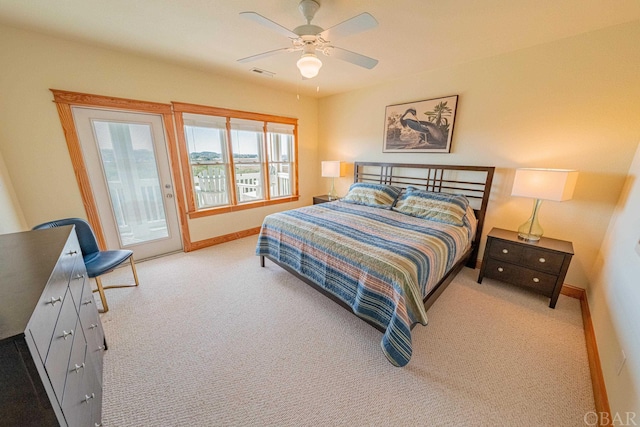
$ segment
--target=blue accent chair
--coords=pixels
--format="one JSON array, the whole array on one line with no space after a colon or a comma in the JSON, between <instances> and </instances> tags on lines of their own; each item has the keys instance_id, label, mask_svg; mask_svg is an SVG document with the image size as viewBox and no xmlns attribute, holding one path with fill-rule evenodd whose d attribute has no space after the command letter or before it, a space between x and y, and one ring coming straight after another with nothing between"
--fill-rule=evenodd
<instances>
[{"instance_id":1,"label":"blue accent chair","mask_svg":"<svg viewBox=\"0 0 640 427\"><path fill-rule=\"evenodd\" d=\"M98 288L92 291L98 292L100 296L103 308L102 313L109 311L104 289L138 286L139 284L133 257L133 252L129 250L111 250L101 251L94 233L88 222L83 219L77 218L68 218L47 222L33 227L33 230L43 229L71 225L75 225L76 236L77 235L88 277L95 279ZM129 259L135 283L133 284L103 286L100 276L112 271Z\"/></svg>"}]
</instances>

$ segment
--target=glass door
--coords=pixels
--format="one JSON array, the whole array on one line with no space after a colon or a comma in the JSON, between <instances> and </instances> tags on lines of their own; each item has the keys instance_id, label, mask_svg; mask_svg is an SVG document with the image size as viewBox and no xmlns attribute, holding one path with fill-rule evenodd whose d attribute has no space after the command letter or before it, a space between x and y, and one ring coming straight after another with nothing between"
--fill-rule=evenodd
<instances>
[{"instance_id":1,"label":"glass door","mask_svg":"<svg viewBox=\"0 0 640 427\"><path fill-rule=\"evenodd\" d=\"M154 114L126 112L77 107L72 107L73 114L90 180L108 247L133 250L138 260L180 250L182 245L179 233L177 210L174 201L162 117Z\"/></svg>"}]
</instances>

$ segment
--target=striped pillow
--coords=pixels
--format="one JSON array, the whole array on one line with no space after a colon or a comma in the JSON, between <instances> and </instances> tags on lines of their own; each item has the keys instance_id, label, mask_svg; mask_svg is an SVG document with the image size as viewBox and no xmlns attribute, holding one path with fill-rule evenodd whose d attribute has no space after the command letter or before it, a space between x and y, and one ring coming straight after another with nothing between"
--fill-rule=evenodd
<instances>
[{"instance_id":1,"label":"striped pillow","mask_svg":"<svg viewBox=\"0 0 640 427\"><path fill-rule=\"evenodd\" d=\"M382 184L368 183L355 183L351 185L347 195L340 200L350 203L374 207L381 208L391 209L401 192L400 188Z\"/></svg>"},{"instance_id":2,"label":"striped pillow","mask_svg":"<svg viewBox=\"0 0 640 427\"><path fill-rule=\"evenodd\" d=\"M437 193L419 189L409 186L398 200L394 210L411 216L417 217L458 226L463 226L463 220L466 214L469 203L467 198L461 195L446 193Z\"/></svg>"}]
</instances>

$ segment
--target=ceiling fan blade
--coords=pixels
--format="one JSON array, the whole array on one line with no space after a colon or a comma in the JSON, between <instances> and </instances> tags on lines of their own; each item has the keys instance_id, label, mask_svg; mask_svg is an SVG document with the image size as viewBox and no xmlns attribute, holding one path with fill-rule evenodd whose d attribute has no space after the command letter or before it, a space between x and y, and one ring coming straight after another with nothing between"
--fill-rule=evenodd
<instances>
[{"instance_id":1,"label":"ceiling fan blade","mask_svg":"<svg viewBox=\"0 0 640 427\"><path fill-rule=\"evenodd\" d=\"M268 28L289 38L295 39L299 37L298 35L294 33L290 30L271 20L257 13L253 12L241 12L240 15L244 17L260 24Z\"/></svg>"},{"instance_id":2,"label":"ceiling fan blade","mask_svg":"<svg viewBox=\"0 0 640 427\"><path fill-rule=\"evenodd\" d=\"M378 60L344 49L332 46L325 49L324 53L328 56L337 58L354 64L368 69L372 69L378 64Z\"/></svg>"},{"instance_id":3,"label":"ceiling fan blade","mask_svg":"<svg viewBox=\"0 0 640 427\"><path fill-rule=\"evenodd\" d=\"M237 60L237 62L243 63L252 61L264 58L278 54L288 52L292 52L299 49L292 48L291 46L287 48L282 48L270 51L265 52L247 57L243 58Z\"/></svg>"},{"instance_id":4,"label":"ceiling fan blade","mask_svg":"<svg viewBox=\"0 0 640 427\"><path fill-rule=\"evenodd\" d=\"M323 39L329 41L333 39L347 36L368 30L377 26L379 24L371 14L365 12L338 24L323 31L318 35Z\"/></svg>"}]
</instances>

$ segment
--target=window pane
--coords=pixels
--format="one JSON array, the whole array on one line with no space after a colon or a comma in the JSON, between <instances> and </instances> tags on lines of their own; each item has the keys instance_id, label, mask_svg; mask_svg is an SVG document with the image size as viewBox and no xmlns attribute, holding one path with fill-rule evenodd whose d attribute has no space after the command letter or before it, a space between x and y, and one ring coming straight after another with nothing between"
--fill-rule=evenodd
<instances>
[{"instance_id":1,"label":"window pane","mask_svg":"<svg viewBox=\"0 0 640 427\"><path fill-rule=\"evenodd\" d=\"M183 118L185 124L184 128L189 154L196 204L198 209L229 204L228 170L226 148L226 119L222 117L209 116L184 113Z\"/></svg>"},{"instance_id":2,"label":"window pane","mask_svg":"<svg viewBox=\"0 0 640 427\"><path fill-rule=\"evenodd\" d=\"M262 183L262 165L260 164L250 165L235 165L236 184L238 199L239 202L249 202L264 199L264 195Z\"/></svg>"},{"instance_id":3,"label":"window pane","mask_svg":"<svg viewBox=\"0 0 640 427\"><path fill-rule=\"evenodd\" d=\"M229 204L228 188L226 168L226 165L192 165L192 174L194 178L194 186L195 190L197 207L202 208L220 206Z\"/></svg>"},{"instance_id":4,"label":"window pane","mask_svg":"<svg viewBox=\"0 0 640 427\"><path fill-rule=\"evenodd\" d=\"M263 123L249 120L231 119L231 142L233 154L233 159L235 163L261 163L262 159L263 131Z\"/></svg>"},{"instance_id":5,"label":"window pane","mask_svg":"<svg viewBox=\"0 0 640 427\"><path fill-rule=\"evenodd\" d=\"M292 188L293 165L292 161L294 156L293 150L294 144L293 126L289 125L268 123L268 129L269 173L270 193L271 197L279 197L293 195Z\"/></svg>"}]
</instances>

